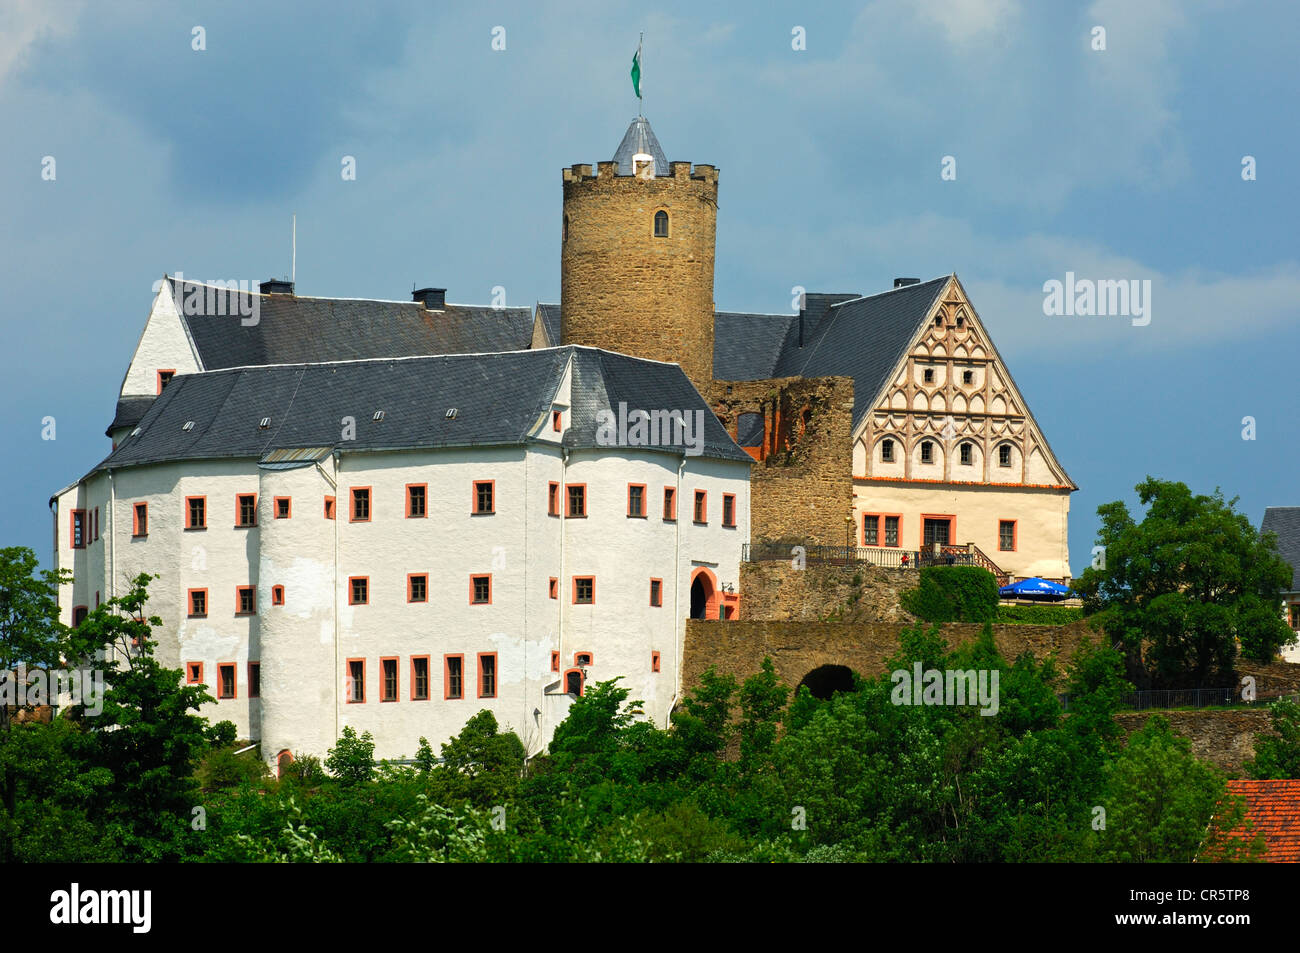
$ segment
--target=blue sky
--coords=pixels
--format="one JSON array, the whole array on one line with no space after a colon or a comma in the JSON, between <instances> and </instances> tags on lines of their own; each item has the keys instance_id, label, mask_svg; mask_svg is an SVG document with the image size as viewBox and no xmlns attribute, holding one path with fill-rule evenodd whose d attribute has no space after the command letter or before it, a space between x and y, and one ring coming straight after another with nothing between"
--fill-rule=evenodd
<instances>
[{"instance_id":1,"label":"blue sky","mask_svg":"<svg viewBox=\"0 0 1300 953\"><path fill-rule=\"evenodd\" d=\"M959 275L1059 458L1082 489L1071 498L1070 557L1076 574L1088 563L1099 503L1125 498L1148 472L1207 493L1219 485L1257 525L1267 505L1300 504L1294 331L1300 312L1297 91L1300 20L1290 3L1100 0L1089 5L986 0L801 4L472 4L457 10L420 2L320 3L85 3L7 0L0 7L0 230L2 441L0 545L28 545L48 562L53 541L47 499L106 455L114 402L160 275L259 279L288 273L290 215L298 214L297 291L308 295L405 299L413 283L447 286L449 301L487 304L499 284L511 305L558 300L561 168L609 158L636 109L627 69L643 31L645 109L669 158L716 164L721 171L715 298L721 310L783 311L793 288L876 293L901 276ZM1151 324L1136 328L1127 317L1044 316L1042 283L1070 271L1083 278L1151 280ZM341 178L342 156L356 157L356 181ZM44 417L56 418L57 440L40 439ZM1255 157L1257 179L1242 180L1242 157ZM956 158L956 179L940 178L943 156ZM55 157L56 180L41 179L43 156ZM1256 440L1241 439L1244 416L1256 418ZM1106 50L1092 50L1094 26L1105 27ZM192 49L194 27L203 27L206 50ZM794 28L802 26L807 49L792 49ZM504 27L505 50L491 48L496 27Z\"/></svg>"}]
</instances>

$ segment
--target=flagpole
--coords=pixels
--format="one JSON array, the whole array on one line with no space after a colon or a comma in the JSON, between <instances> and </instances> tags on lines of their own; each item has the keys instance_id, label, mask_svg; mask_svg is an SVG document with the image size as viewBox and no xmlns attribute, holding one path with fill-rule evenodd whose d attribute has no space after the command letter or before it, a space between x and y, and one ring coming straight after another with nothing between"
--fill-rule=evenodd
<instances>
[{"instance_id":1,"label":"flagpole","mask_svg":"<svg viewBox=\"0 0 1300 953\"><path fill-rule=\"evenodd\" d=\"M641 31L638 46L638 57L642 68L641 72L644 72L643 68L644 64L642 48L643 44L644 33ZM643 117L643 95L638 95L638 118Z\"/></svg>"}]
</instances>

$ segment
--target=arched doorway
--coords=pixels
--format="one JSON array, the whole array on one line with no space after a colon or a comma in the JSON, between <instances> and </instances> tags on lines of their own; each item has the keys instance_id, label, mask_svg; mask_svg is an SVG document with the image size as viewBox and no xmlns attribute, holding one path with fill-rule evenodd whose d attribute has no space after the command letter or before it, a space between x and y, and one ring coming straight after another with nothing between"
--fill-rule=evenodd
<instances>
[{"instance_id":1,"label":"arched doorway","mask_svg":"<svg viewBox=\"0 0 1300 953\"><path fill-rule=\"evenodd\" d=\"M716 579L711 571L700 566L693 573L690 591L690 619L719 619L719 590Z\"/></svg>"},{"instance_id":2,"label":"arched doorway","mask_svg":"<svg viewBox=\"0 0 1300 953\"><path fill-rule=\"evenodd\" d=\"M565 690L566 694L582 696L584 687L584 677L581 669L570 669L564 673Z\"/></svg>"},{"instance_id":3,"label":"arched doorway","mask_svg":"<svg viewBox=\"0 0 1300 953\"><path fill-rule=\"evenodd\" d=\"M280 751L277 757L277 778L283 778L286 771L293 762L293 754L287 749Z\"/></svg>"},{"instance_id":4,"label":"arched doorway","mask_svg":"<svg viewBox=\"0 0 1300 953\"><path fill-rule=\"evenodd\" d=\"M840 665L823 665L809 672L800 683L801 686L807 686L810 693L816 698L823 700L829 700L835 692L852 692L855 686L852 672L848 667Z\"/></svg>"}]
</instances>

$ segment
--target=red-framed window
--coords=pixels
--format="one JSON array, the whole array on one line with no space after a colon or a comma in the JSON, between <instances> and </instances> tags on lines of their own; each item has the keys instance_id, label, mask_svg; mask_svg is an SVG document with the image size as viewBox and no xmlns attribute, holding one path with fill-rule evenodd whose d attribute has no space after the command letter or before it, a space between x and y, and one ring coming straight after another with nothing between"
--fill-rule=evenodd
<instances>
[{"instance_id":1,"label":"red-framed window","mask_svg":"<svg viewBox=\"0 0 1300 953\"><path fill-rule=\"evenodd\" d=\"M367 605L369 593L368 582L368 576L348 577L348 593L350 605Z\"/></svg>"},{"instance_id":2,"label":"red-framed window","mask_svg":"<svg viewBox=\"0 0 1300 953\"><path fill-rule=\"evenodd\" d=\"M560 514L559 493L560 483L551 480L548 484L548 515L558 517Z\"/></svg>"},{"instance_id":3,"label":"red-framed window","mask_svg":"<svg viewBox=\"0 0 1300 953\"><path fill-rule=\"evenodd\" d=\"M955 545L956 537L955 527L956 521L955 515L945 514L932 514L920 513L921 535L919 548L924 549L937 541L942 545Z\"/></svg>"},{"instance_id":4,"label":"red-framed window","mask_svg":"<svg viewBox=\"0 0 1300 953\"><path fill-rule=\"evenodd\" d=\"M591 667L594 661L594 654L589 651L579 651L574 653L574 667L582 668Z\"/></svg>"},{"instance_id":5,"label":"red-framed window","mask_svg":"<svg viewBox=\"0 0 1300 953\"><path fill-rule=\"evenodd\" d=\"M365 703L365 668L366 662L364 658L350 658L346 660L347 670L347 675L345 680L346 700L348 704L360 704Z\"/></svg>"},{"instance_id":6,"label":"red-framed window","mask_svg":"<svg viewBox=\"0 0 1300 953\"><path fill-rule=\"evenodd\" d=\"M248 698L260 698L260 662L249 662L247 667L248 689Z\"/></svg>"},{"instance_id":7,"label":"red-framed window","mask_svg":"<svg viewBox=\"0 0 1300 953\"><path fill-rule=\"evenodd\" d=\"M350 491L351 506L350 511L350 522L365 522L371 520L371 507L372 503L371 494L372 487L352 487Z\"/></svg>"},{"instance_id":8,"label":"red-framed window","mask_svg":"<svg viewBox=\"0 0 1300 953\"><path fill-rule=\"evenodd\" d=\"M661 670L661 655L659 651L651 651L651 669L652 673L659 673Z\"/></svg>"},{"instance_id":9,"label":"red-framed window","mask_svg":"<svg viewBox=\"0 0 1300 953\"><path fill-rule=\"evenodd\" d=\"M206 529L206 496L186 496L185 501L185 530L201 530Z\"/></svg>"},{"instance_id":10,"label":"red-framed window","mask_svg":"<svg viewBox=\"0 0 1300 953\"><path fill-rule=\"evenodd\" d=\"M406 518L425 518L427 514L427 484L406 484L406 509L405 514Z\"/></svg>"},{"instance_id":11,"label":"red-framed window","mask_svg":"<svg viewBox=\"0 0 1300 953\"><path fill-rule=\"evenodd\" d=\"M587 516L586 499L586 483L575 484L566 484L566 496L567 504L566 515L570 518L579 518Z\"/></svg>"},{"instance_id":12,"label":"red-framed window","mask_svg":"<svg viewBox=\"0 0 1300 953\"><path fill-rule=\"evenodd\" d=\"M218 663L218 692L217 697L221 700L237 698L236 663Z\"/></svg>"},{"instance_id":13,"label":"red-framed window","mask_svg":"<svg viewBox=\"0 0 1300 953\"><path fill-rule=\"evenodd\" d=\"M586 605L594 604L594 576L573 576L573 603Z\"/></svg>"},{"instance_id":14,"label":"red-framed window","mask_svg":"<svg viewBox=\"0 0 1300 953\"><path fill-rule=\"evenodd\" d=\"M491 515L495 513L495 480L490 480L473 482L472 503L472 515Z\"/></svg>"},{"instance_id":15,"label":"red-framed window","mask_svg":"<svg viewBox=\"0 0 1300 953\"><path fill-rule=\"evenodd\" d=\"M631 518L643 518L647 517L646 508L646 484L629 483L627 487L627 516Z\"/></svg>"},{"instance_id":16,"label":"red-framed window","mask_svg":"<svg viewBox=\"0 0 1300 953\"><path fill-rule=\"evenodd\" d=\"M204 663L200 661L187 661L185 664L186 684L204 684L204 679L203 675L204 667Z\"/></svg>"},{"instance_id":17,"label":"red-framed window","mask_svg":"<svg viewBox=\"0 0 1300 953\"><path fill-rule=\"evenodd\" d=\"M492 585L491 574L475 574L470 577L469 597L471 605L486 605L492 603Z\"/></svg>"},{"instance_id":18,"label":"red-framed window","mask_svg":"<svg viewBox=\"0 0 1300 953\"><path fill-rule=\"evenodd\" d=\"M176 373L176 369L157 369L157 394L161 394L166 385L172 380Z\"/></svg>"},{"instance_id":19,"label":"red-framed window","mask_svg":"<svg viewBox=\"0 0 1300 953\"><path fill-rule=\"evenodd\" d=\"M497 698L497 680L498 676L497 663L497 653L478 653L478 698Z\"/></svg>"},{"instance_id":20,"label":"red-framed window","mask_svg":"<svg viewBox=\"0 0 1300 953\"><path fill-rule=\"evenodd\" d=\"M707 525L707 491L697 489L694 491L693 516L693 522L697 524Z\"/></svg>"},{"instance_id":21,"label":"red-framed window","mask_svg":"<svg viewBox=\"0 0 1300 953\"><path fill-rule=\"evenodd\" d=\"M650 598L649 605L653 607L662 607L662 594L663 584L662 579L656 578L650 578Z\"/></svg>"},{"instance_id":22,"label":"red-framed window","mask_svg":"<svg viewBox=\"0 0 1300 953\"><path fill-rule=\"evenodd\" d=\"M95 507L92 512L91 529L91 541L97 541L100 537L99 507Z\"/></svg>"},{"instance_id":23,"label":"red-framed window","mask_svg":"<svg viewBox=\"0 0 1300 953\"><path fill-rule=\"evenodd\" d=\"M139 502L132 505L133 523L132 534L134 538L143 538L148 536L148 502Z\"/></svg>"},{"instance_id":24,"label":"red-framed window","mask_svg":"<svg viewBox=\"0 0 1300 953\"><path fill-rule=\"evenodd\" d=\"M464 654L449 654L444 656L444 698L448 700L464 699Z\"/></svg>"},{"instance_id":25,"label":"red-framed window","mask_svg":"<svg viewBox=\"0 0 1300 953\"><path fill-rule=\"evenodd\" d=\"M1017 547L1017 520L999 520L999 551L1012 552L1016 551Z\"/></svg>"},{"instance_id":26,"label":"red-framed window","mask_svg":"<svg viewBox=\"0 0 1300 953\"><path fill-rule=\"evenodd\" d=\"M285 603L285 587L282 585L274 585L272 588L272 604L276 606L283 606Z\"/></svg>"},{"instance_id":27,"label":"red-framed window","mask_svg":"<svg viewBox=\"0 0 1300 953\"><path fill-rule=\"evenodd\" d=\"M896 548L900 546L901 534L901 514L863 514L863 545Z\"/></svg>"},{"instance_id":28,"label":"red-framed window","mask_svg":"<svg viewBox=\"0 0 1300 953\"><path fill-rule=\"evenodd\" d=\"M552 430L559 433L562 429L562 411L552 411Z\"/></svg>"},{"instance_id":29,"label":"red-framed window","mask_svg":"<svg viewBox=\"0 0 1300 953\"><path fill-rule=\"evenodd\" d=\"M548 584L548 594L550 599L558 599L558 577L549 577Z\"/></svg>"},{"instance_id":30,"label":"red-framed window","mask_svg":"<svg viewBox=\"0 0 1300 953\"><path fill-rule=\"evenodd\" d=\"M256 588L252 586L240 586L236 588L236 615L252 615L256 614Z\"/></svg>"},{"instance_id":31,"label":"red-framed window","mask_svg":"<svg viewBox=\"0 0 1300 953\"><path fill-rule=\"evenodd\" d=\"M237 528L257 526L257 494L238 494L236 497L235 524Z\"/></svg>"},{"instance_id":32,"label":"red-framed window","mask_svg":"<svg viewBox=\"0 0 1300 953\"><path fill-rule=\"evenodd\" d=\"M380 661L381 693L380 702L396 702L400 700L399 666L400 657L381 657Z\"/></svg>"},{"instance_id":33,"label":"red-framed window","mask_svg":"<svg viewBox=\"0 0 1300 953\"><path fill-rule=\"evenodd\" d=\"M85 548L87 541L86 511L82 509L72 509L70 513L70 544L72 549L81 549Z\"/></svg>"},{"instance_id":34,"label":"red-framed window","mask_svg":"<svg viewBox=\"0 0 1300 953\"><path fill-rule=\"evenodd\" d=\"M324 496L324 518L328 520L335 519L335 496Z\"/></svg>"},{"instance_id":35,"label":"red-framed window","mask_svg":"<svg viewBox=\"0 0 1300 953\"><path fill-rule=\"evenodd\" d=\"M663 497L663 521L676 521L676 501L675 488L671 487L665 487Z\"/></svg>"},{"instance_id":36,"label":"red-framed window","mask_svg":"<svg viewBox=\"0 0 1300 953\"><path fill-rule=\"evenodd\" d=\"M430 700L430 655L425 655L411 657L410 690L410 701Z\"/></svg>"},{"instance_id":37,"label":"red-framed window","mask_svg":"<svg viewBox=\"0 0 1300 953\"><path fill-rule=\"evenodd\" d=\"M580 669L570 669L564 673L563 677L565 693L579 696L583 695L585 679Z\"/></svg>"},{"instance_id":38,"label":"red-framed window","mask_svg":"<svg viewBox=\"0 0 1300 953\"><path fill-rule=\"evenodd\" d=\"M560 672L560 653L557 651L551 651L551 672Z\"/></svg>"},{"instance_id":39,"label":"red-framed window","mask_svg":"<svg viewBox=\"0 0 1300 953\"><path fill-rule=\"evenodd\" d=\"M428 601L428 574L408 574L408 603L424 603Z\"/></svg>"},{"instance_id":40,"label":"red-framed window","mask_svg":"<svg viewBox=\"0 0 1300 953\"><path fill-rule=\"evenodd\" d=\"M736 528L735 509L735 494L723 494L722 526L730 528Z\"/></svg>"},{"instance_id":41,"label":"red-framed window","mask_svg":"<svg viewBox=\"0 0 1300 953\"><path fill-rule=\"evenodd\" d=\"M195 618L206 617L208 608L208 588L195 588L187 590L188 617Z\"/></svg>"},{"instance_id":42,"label":"red-framed window","mask_svg":"<svg viewBox=\"0 0 1300 953\"><path fill-rule=\"evenodd\" d=\"M273 497L273 518L278 519L287 519L291 518L291 497Z\"/></svg>"}]
</instances>

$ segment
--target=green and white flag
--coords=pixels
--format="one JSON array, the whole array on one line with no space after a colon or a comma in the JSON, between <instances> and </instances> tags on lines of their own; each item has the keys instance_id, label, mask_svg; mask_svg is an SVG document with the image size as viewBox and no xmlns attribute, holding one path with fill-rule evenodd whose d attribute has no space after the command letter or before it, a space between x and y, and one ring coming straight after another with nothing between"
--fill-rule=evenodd
<instances>
[{"instance_id":1,"label":"green and white flag","mask_svg":"<svg viewBox=\"0 0 1300 953\"><path fill-rule=\"evenodd\" d=\"M635 94L641 100L640 82L641 72L641 47L639 45L633 59L630 73L634 88Z\"/></svg>"}]
</instances>

